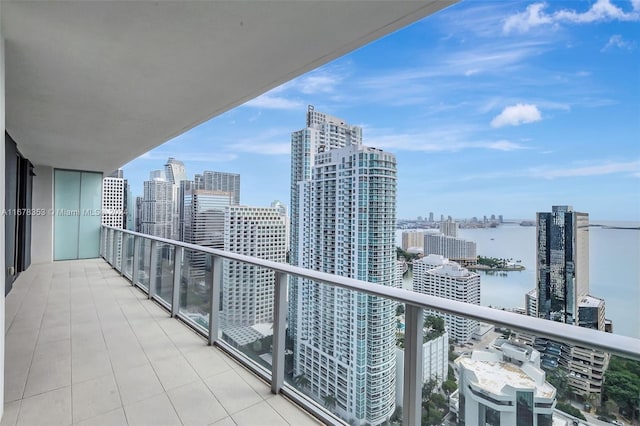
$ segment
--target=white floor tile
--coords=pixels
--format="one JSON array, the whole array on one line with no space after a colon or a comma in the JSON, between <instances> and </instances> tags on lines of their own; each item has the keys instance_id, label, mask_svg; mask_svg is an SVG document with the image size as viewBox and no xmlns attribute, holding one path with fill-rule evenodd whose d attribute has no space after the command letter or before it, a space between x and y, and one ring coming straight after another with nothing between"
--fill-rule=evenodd
<instances>
[{"instance_id":1,"label":"white floor tile","mask_svg":"<svg viewBox=\"0 0 640 426\"><path fill-rule=\"evenodd\" d=\"M176 426L181 424L180 420L173 407L167 395L164 393L150 398L124 407L129 426Z\"/></svg>"},{"instance_id":2,"label":"white floor tile","mask_svg":"<svg viewBox=\"0 0 640 426\"><path fill-rule=\"evenodd\" d=\"M73 421L78 422L84 420L106 413L122 406L115 380L112 374L107 375L80 383L74 385L72 390L73 404Z\"/></svg>"},{"instance_id":3,"label":"white floor tile","mask_svg":"<svg viewBox=\"0 0 640 426\"><path fill-rule=\"evenodd\" d=\"M226 411L209 390L203 382L200 381L170 390L168 394L182 422L186 426L192 426L207 425L220 420L228 416Z\"/></svg>"}]
</instances>

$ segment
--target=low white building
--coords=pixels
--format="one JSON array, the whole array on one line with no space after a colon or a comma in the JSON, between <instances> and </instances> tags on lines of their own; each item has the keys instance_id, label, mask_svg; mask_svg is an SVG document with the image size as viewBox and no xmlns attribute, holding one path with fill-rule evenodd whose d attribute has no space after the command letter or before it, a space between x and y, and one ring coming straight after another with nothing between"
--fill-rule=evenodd
<instances>
[{"instance_id":1,"label":"low white building","mask_svg":"<svg viewBox=\"0 0 640 426\"><path fill-rule=\"evenodd\" d=\"M498 340L491 351L474 351L471 355L458 358L455 362L459 375L458 389L452 396L453 401L458 401L457 413L459 421L467 424L493 426L507 425L512 426L551 426L556 399L556 389L545 380L545 373L540 367L540 353L528 346L502 340Z\"/></svg>"},{"instance_id":2,"label":"low white building","mask_svg":"<svg viewBox=\"0 0 640 426\"><path fill-rule=\"evenodd\" d=\"M437 382L438 387L447 379L448 371L448 332L423 344L422 381L423 384L434 378ZM404 364L404 349L400 348L396 348L396 405L402 406L403 402Z\"/></svg>"}]
</instances>

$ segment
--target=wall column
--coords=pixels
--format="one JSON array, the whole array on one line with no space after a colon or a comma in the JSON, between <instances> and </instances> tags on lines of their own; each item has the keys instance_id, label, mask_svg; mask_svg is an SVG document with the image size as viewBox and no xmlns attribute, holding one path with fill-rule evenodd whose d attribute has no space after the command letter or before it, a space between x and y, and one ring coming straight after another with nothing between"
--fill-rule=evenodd
<instances>
[{"instance_id":1,"label":"wall column","mask_svg":"<svg viewBox=\"0 0 640 426\"><path fill-rule=\"evenodd\" d=\"M5 175L4 171L5 157L5 148L4 135L6 127L5 118L5 82L4 41L1 24L1 11L2 3L0 0L0 129L2 132L2 143L0 143L0 164L2 164L2 171L0 174L0 198L3 211L5 206ZM4 410L4 381L5 337L5 297L0 297L0 401L3 401L0 405L0 420ZM5 238L5 220L4 215L0 214L0 286L4 295L5 283L5 248L4 244Z\"/></svg>"}]
</instances>

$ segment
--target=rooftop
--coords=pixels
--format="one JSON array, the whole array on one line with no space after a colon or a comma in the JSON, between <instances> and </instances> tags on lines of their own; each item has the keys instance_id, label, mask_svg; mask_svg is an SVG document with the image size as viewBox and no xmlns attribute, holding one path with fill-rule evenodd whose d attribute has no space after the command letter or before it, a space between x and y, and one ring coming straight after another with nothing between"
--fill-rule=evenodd
<instances>
[{"instance_id":1,"label":"rooftop","mask_svg":"<svg viewBox=\"0 0 640 426\"><path fill-rule=\"evenodd\" d=\"M6 324L5 412L2 421L3 425L57 424L61 425L114 424L121 425L178 424L253 425L307 425L319 423L283 396L272 394L268 385L216 348L207 345L204 339L170 316L163 308L150 300L101 259L33 265L19 277L6 300Z\"/></svg>"},{"instance_id":2,"label":"rooftop","mask_svg":"<svg viewBox=\"0 0 640 426\"><path fill-rule=\"evenodd\" d=\"M522 389L535 389L535 398L553 398L555 393L555 388L546 382L540 384L520 367L514 364L499 360L502 354L477 351L474 351L472 358L464 357L459 358L458 362L465 368L473 371L476 377L479 387L495 395L508 395L502 390L507 386ZM482 356L475 356L480 352Z\"/></svg>"},{"instance_id":3,"label":"rooftop","mask_svg":"<svg viewBox=\"0 0 640 426\"><path fill-rule=\"evenodd\" d=\"M580 299L579 303L579 307L591 307L596 308L600 306L602 303L603 305L605 300L588 295Z\"/></svg>"}]
</instances>

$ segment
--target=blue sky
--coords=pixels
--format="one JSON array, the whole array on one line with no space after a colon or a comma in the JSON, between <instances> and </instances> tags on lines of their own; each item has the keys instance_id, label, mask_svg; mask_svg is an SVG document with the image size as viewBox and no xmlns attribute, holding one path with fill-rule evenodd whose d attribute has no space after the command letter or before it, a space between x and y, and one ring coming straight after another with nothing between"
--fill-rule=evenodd
<instances>
[{"instance_id":1,"label":"blue sky","mask_svg":"<svg viewBox=\"0 0 640 426\"><path fill-rule=\"evenodd\" d=\"M170 155L184 161L190 178L206 169L241 173L241 204L263 206L276 199L289 203L290 132L304 128L307 105L363 127L364 143L396 154L398 165L398 218L409 218L434 212L459 218L497 214L510 218L533 218L536 211L549 211L553 204L572 204L577 211L589 212L592 219L640 220L640 0L623 2L597 1L550 1L546 2L464 1L285 84L170 141L124 166L125 175L131 182L134 196L142 193L142 181L148 179L148 171L161 168Z\"/></svg>"}]
</instances>

